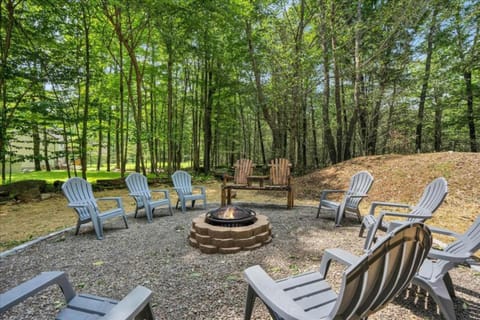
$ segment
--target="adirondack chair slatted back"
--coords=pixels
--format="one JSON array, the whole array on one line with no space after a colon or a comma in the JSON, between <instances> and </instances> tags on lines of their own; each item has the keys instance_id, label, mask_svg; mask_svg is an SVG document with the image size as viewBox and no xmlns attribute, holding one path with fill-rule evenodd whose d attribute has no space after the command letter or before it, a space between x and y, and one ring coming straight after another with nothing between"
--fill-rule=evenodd
<instances>
[{"instance_id":1,"label":"adirondack chair slatted back","mask_svg":"<svg viewBox=\"0 0 480 320\"><path fill-rule=\"evenodd\" d=\"M389 239L380 243L375 246L361 258L360 262L346 270L343 276L343 284L338 296L337 303L331 314L331 319L348 319L353 318L357 319L364 318L381 309L399 293L403 288L407 286L419 268L431 248L432 240L430 231L421 223L406 224L387 236Z\"/></svg>"},{"instance_id":2,"label":"adirondack chair slatted back","mask_svg":"<svg viewBox=\"0 0 480 320\"><path fill-rule=\"evenodd\" d=\"M367 171L361 171L352 176L350 183L349 188L346 195L357 194L367 194L371 188L374 180L371 174ZM352 209L357 210L360 202L363 200L363 197L347 197L347 202L346 200L345 206Z\"/></svg>"},{"instance_id":3,"label":"adirondack chair slatted back","mask_svg":"<svg viewBox=\"0 0 480 320\"><path fill-rule=\"evenodd\" d=\"M237 184L247 184L247 177L252 175L253 174L254 164L253 166L253 161L249 159L240 159L238 160L237 160L234 166L235 170L234 175L234 183Z\"/></svg>"},{"instance_id":4,"label":"adirondack chair slatted back","mask_svg":"<svg viewBox=\"0 0 480 320\"><path fill-rule=\"evenodd\" d=\"M467 253L471 255L480 249L480 215L478 215L476 219L469 229L456 240L442 250L451 253L460 253L464 254Z\"/></svg>"},{"instance_id":5,"label":"adirondack chair slatted back","mask_svg":"<svg viewBox=\"0 0 480 320\"><path fill-rule=\"evenodd\" d=\"M291 163L286 159L281 158L277 158L270 161L270 184L273 185L284 185L284 186L289 184L290 173Z\"/></svg>"},{"instance_id":6,"label":"adirondack chair slatted back","mask_svg":"<svg viewBox=\"0 0 480 320\"><path fill-rule=\"evenodd\" d=\"M176 189L181 189L183 193L183 194L188 195L192 194L193 190L192 187L192 180L191 175L184 171L178 170L172 174L172 178L173 184Z\"/></svg>"},{"instance_id":7,"label":"adirondack chair slatted back","mask_svg":"<svg viewBox=\"0 0 480 320\"><path fill-rule=\"evenodd\" d=\"M66 181L62 186L62 190L69 203L87 203L98 211L98 206L94 197L92 188L91 184L87 181L81 178L77 177L73 177ZM87 208L83 207L84 208L75 208L75 210L79 216L80 221L89 220L90 218L90 214Z\"/></svg>"},{"instance_id":8,"label":"adirondack chair slatted back","mask_svg":"<svg viewBox=\"0 0 480 320\"><path fill-rule=\"evenodd\" d=\"M130 193L139 194L145 196L147 200L151 200L151 195L148 184L147 178L143 175L139 173L130 173L125 180L127 187L128 188ZM141 198L138 198L137 201L141 200Z\"/></svg>"},{"instance_id":9,"label":"adirondack chair slatted back","mask_svg":"<svg viewBox=\"0 0 480 320\"><path fill-rule=\"evenodd\" d=\"M448 192L448 184L445 178L441 177L434 180L425 188L423 193L419 201L413 208L410 214L416 214L423 215L428 214L430 215L434 213L443 202ZM407 220L414 221L424 221L426 218L420 219L410 218Z\"/></svg>"}]
</instances>

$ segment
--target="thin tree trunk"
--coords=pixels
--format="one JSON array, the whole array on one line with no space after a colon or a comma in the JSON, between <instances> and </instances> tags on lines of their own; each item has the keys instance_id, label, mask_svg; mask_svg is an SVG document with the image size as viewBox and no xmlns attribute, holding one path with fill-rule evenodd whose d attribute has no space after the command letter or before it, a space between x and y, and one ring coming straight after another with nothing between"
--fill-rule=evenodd
<instances>
[{"instance_id":1,"label":"thin tree trunk","mask_svg":"<svg viewBox=\"0 0 480 320\"><path fill-rule=\"evenodd\" d=\"M467 118L469 130L470 146L470 152L478 152L478 146L476 137L475 120L473 104L473 96L472 79L472 75L471 71L465 71L463 75L465 82L466 91L467 109Z\"/></svg>"},{"instance_id":2,"label":"thin tree trunk","mask_svg":"<svg viewBox=\"0 0 480 320\"><path fill-rule=\"evenodd\" d=\"M323 62L324 80L322 108L322 117L323 131L324 143L328 152L330 161L334 164L337 163L337 153L334 139L330 123L329 109L330 101L330 67L329 55L330 51L329 42L329 36L327 32L327 22L325 1L321 0L320 4L322 15L320 29L321 46L323 51Z\"/></svg>"},{"instance_id":3,"label":"thin tree trunk","mask_svg":"<svg viewBox=\"0 0 480 320\"><path fill-rule=\"evenodd\" d=\"M433 52L433 40L435 32L436 26L436 19L437 11L435 8L432 13L432 20L427 38L427 48L425 66L425 70L422 83L422 87L420 96L418 112L417 116L416 137L416 141L415 148L416 152L422 152L422 134L424 118L424 114L425 104L429 81L431 65L431 61Z\"/></svg>"},{"instance_id":4,"label":"thin tree trunk","mask_svg":"<svg viewBox=\"0 0 480 320\"><path fill-rule=\"evenodd\" d=\"M45 166L45 170L48 172L52 171L51 170L51 166L50 168L48 149L49 143L48 133L46 127L43 127L43 144L44 150L43 148Z\"/></svg>"},{"instance_id":5,"label":"thin tree trunk","mask_svg":"<svg viewBox=\"0 0 480 320\"><path fill-rule=\"evenodd\" d=\"M89 16L87 18L87 8L85 8L86 4L85 3L81 5L82 9L82 19L84 31L85 43L85 86L84 105L82 123L81 146L81 157L80 155L81 162L82 178L85 179L87 178L86 174L87 166L87 148L88 144L87 137L88 123L88 119L90 99L90 80L91 76L90 63L90 38L89 31L90 29Z\"/></svg>"}]
</instances>

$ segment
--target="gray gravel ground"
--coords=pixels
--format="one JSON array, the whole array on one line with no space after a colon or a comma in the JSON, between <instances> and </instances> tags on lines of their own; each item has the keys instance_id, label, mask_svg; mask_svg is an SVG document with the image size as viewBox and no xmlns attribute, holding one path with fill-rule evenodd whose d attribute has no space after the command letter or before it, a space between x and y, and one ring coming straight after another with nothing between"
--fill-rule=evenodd
<instances>
[{"instance_id":1,"label":"gray gravel ground","mask_svg":"<svg viewBox=\"0 0 480 320\"><path fill-rule=\"evenodd\" d=\"M363 238L358 237L359 224L353 219L348 219L344 227L335 228L332 220L315 218L317 208L306 206L298 206L289 211L282 206L262 206L251 203L252 208L259 214L267 215L271 221L274 238L271 243L257 250L228 255L215 254L207 255L188 245L187 240L192 218L206 211L200 209L188 210L186 214L176 211L173 216L168 216L165 209L158 209L153 223L148 224L144 217L137 219L129 217L130 229L124 229L121 219L106 223L104 241L97 241L90 226L83 226L80 235L76 236L71 231L40 242L18 253L0 259L0 292L4 291L44 271L55 270L66 271L77 291L90 293L120 299L137 285L143 285L153 290L153 310L157 319L242 319L247 288L241 271L252 265L259 264L275 279L298 273L313 270L318 266L324 249L334 247L342 248L357 254L362 254ZM432 319L439 318L435 304L423 292L414 287L405 291L393 302L369 319ZM456 308L459 319L480 319L480 273L464 267L460 267L451 272L457 295ZM63 298L58 288L52 288L1 315L0 319L52 319L56 309L62 306ZM264 306L257 300L253 319L270 319ZM336 264L329 273L332 282L338 284L342 269ZM210 209L217 206L210 203Z\"/></svg>"}]
</instances>

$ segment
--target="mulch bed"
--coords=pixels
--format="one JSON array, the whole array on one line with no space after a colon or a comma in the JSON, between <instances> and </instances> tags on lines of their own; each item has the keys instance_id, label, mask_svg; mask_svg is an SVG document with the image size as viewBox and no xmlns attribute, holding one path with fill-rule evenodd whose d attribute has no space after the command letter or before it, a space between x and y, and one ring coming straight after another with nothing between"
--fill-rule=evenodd
<instances>
[{"instance_id":1,"label":"mulch bed","mask_svg":"<svg viewBox=\"0 0 480 320\"><path fill-rule=\"evenodd\" d=\"M168 216L166 208L157 210L153 223L148 224L143 216L137 219L129 217L130 229L124 229L121 219L108 222L105 227L105 240L97 241L91 226L83 226L78 236L69 231L33 245L20 252L5 257L0 260L0 292L4 291L44 271L55 270L66 271L78 291L120 299L137 285L142 285L154 290L152 304L156 319L242 319L247 288L241 272L249 266L259 264L275 279L318 268L323 251L327 248L338 247L357 254L362 254L363 239L358 237L359 226L355 218L348 219L343 227L335 229L333 220L316 218L316 207L297 206L292 210L286 210L284 206L264 206L252 204L248 205L258 213L268 216L272 224L273 242L256 250L227 255L217 254L204 254L189 245L187 240L193 218L205 212L201 209L188 210L186 214L176 211L173 216ZM384 309L370 318L375 319L409 319L440 318L435 305L423 292L414 287L407 290ZM480 274L469 268L459 267L451 272L457 295L456 308L459 319L479 319L480 309ZM52 319L56 308L61 307L63 298L58 288L52 288L13 308L0 319ZM253 319L270 319L266 308L257 300ZM333 265L329 274L337 285L341 278L341 266ZM210 203L210 209L217 206Z\"/></svg>"}]
</instances>

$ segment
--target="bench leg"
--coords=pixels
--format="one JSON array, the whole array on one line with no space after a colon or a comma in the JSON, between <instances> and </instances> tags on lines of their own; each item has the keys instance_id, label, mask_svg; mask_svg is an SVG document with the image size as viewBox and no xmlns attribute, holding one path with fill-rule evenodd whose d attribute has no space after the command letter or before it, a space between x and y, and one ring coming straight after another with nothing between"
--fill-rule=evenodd
<instances>
[{"instance_id":1,"label":"bench leg","mask_svg":"<svg viewBox=\"0 0 480 320\"><path fill-rule=\"evenodd\" d=\"M221 190L221 205L222 207L226 205L226 189L222 187Z\"/></svg>"}]
</instances>

